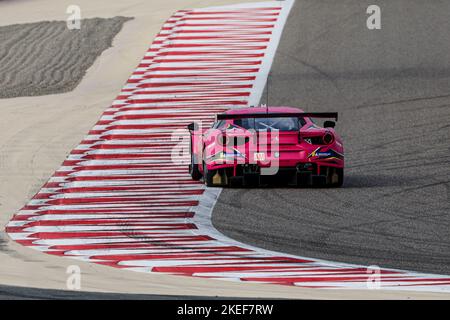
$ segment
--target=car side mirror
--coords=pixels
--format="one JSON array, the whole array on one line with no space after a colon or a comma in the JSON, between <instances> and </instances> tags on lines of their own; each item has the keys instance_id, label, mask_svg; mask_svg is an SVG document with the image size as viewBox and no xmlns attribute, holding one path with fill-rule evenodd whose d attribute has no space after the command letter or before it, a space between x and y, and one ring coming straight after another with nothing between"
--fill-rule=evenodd
<instances>
[{"instance_id":1,"label":"car side mirror","mask_svg":"<svg viewBox=\"0 0 450 320\"><path fill-rule=\"evenodd\" d=\"M192 123L190 123L187 127L188 130L190 131L194 131L198 130L198 124L194 122Z\"/></svg>"},{"instance_id":2,"label":"car side mirror","mask_svg":"<svg viewBox=\"0 0 450 320\"><path fill-rule=\"evenodd\" d=\"M325 127L323 128L334 128L335 126L335 122L333 121L325 121L323 126Z\"/></svg>"}]
</instances>

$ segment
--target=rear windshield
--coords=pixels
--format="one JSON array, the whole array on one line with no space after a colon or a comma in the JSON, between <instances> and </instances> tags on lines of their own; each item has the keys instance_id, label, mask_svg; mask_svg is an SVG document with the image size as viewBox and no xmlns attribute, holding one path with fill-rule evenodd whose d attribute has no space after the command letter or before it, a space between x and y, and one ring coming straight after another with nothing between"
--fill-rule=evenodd
<instances>
[{"instance_id":1,"label":"rear windshield","mask_svg":"<svg viewBox=\"0 0 450 320\"><path fill-rule=\"evenodd\" d=\"M212 129L218 129L222 128L225 124L225 120L222 120L215 122L212 127Z\"/></svg>"},{"instance_id":2,"label":"rear windshield","mask_svg":"<svg viewBox=\"0 0 450 320\"><path fill-rule=\"evenodd\" d=\"M292 131L298 131L300 128L300 119L296 117L282 117L278 118L248 118L238 119L234 120L234 124L241 127L245 129L253 129L258 131L262 130L266 130L271 131L269 130Z\"/></svg>"}]
</instances>

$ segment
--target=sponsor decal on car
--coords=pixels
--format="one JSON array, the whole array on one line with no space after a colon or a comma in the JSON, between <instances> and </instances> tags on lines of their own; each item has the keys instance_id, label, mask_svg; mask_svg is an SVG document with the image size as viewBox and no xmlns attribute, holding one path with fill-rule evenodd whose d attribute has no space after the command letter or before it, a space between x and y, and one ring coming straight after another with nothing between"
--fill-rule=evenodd
<instances>
[{"instance_id":1,"label":"sponsor decal on car","mask_svg":"<svg viewBox=\"0 0 450 320\"><path fill-rule=\"evenodd\" d=\"M244 157L246 156L236 149L234 149L234 147L232 152L222 151L220 151L208 157L208 160L214 161L231 159L242 158L246 158Z\"/></svg>"},{"instance_id":2,"label":"sponsor decal on car","mask_svg":"<svg viewBox=\"0 0 450 320\"><path fill-rule=\"evenodd\" d=\"M319 147L316 149L308 155L308 158L315 157L323 159L332 159L330 158L337 159L343 159L344 157L343 155L339 153L332 149L324 151L322 151L323 149L323 147Z\"/></svg>"}]
</instances>

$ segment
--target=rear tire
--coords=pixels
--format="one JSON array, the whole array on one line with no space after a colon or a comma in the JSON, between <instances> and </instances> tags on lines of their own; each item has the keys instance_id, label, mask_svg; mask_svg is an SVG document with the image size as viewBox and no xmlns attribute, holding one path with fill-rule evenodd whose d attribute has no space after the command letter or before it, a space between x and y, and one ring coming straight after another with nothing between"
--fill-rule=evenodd
<instances>
[{"instance_id":1,"label":"rear tire","mask_svg":"<svg viewBox=\"0 0 450 320\"><path fill-rule=\"evenodd\" d=\"M342 168L338 168L337 167L336 172L338 176L338 181L332 185L334 186L332 187L341 187L343 185L344 179L344 169Z\"/></svg>"},{"instance_id":2,"label":"rear tire","mask_svg":"<svg viewBox=\"0 0 450 320\"><path fill-rule=\"evenodd\" d=\"M189 173L191 176L193 180L197 181L201 179L202 175L198 167L198 164L195 163L195 156L192 150L192 146L191 149L191 162L189 166Z\"/></svg>"},{"instance_id":3,"label":"rear tire","mask_svg":"<svg viewBox=\"0 0 450 320\"><path fill-rule=\"evenodd\" d=\"M343 185L344 175L343 168L341 168L329 167L328 170L327 175L326 182L323 186L327 188L333 188L340 187Z\"/></svg>"},{"instance_id":4,"label":"rear tire","mask_svg":"<svg viewBox=\"0 0 450 320\"><path fill-rule=\"evenodd\" d=\"M214 186L213 182L213 178L214 172L212 172L208 170L206 165L204 161L203 164L203 172L204 182L207 187L212 187Z\"/></svg>"}]
</instances>

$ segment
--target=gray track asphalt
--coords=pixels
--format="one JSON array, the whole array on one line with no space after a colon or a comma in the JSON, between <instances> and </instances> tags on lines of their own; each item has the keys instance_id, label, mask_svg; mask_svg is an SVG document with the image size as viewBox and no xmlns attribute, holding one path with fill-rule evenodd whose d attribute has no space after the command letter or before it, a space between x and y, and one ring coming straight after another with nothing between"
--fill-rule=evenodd
<instances>
[{"instance_id":1,"label":"gray track asphalt","mask_svg":"<svg viewBox=\"0 0 450 320\"><path fill-rule=\"evenodd\" d=\"M126 294L106 293L58 290L44 289L21 287L0 285L0 300L59 300L63 299L68 300L221 300L225 299L228 300L247 299L245 298L235 298L200 296L174 296L162 295L140 294Z\"/></svg>"},{"instance_id":2,"label":"gray track asphalt","mask_svg":"<svg viewBox=\"0 0 450 320\"><path fill-rule=\"evenodd\" d=\"M308 111L338 111L341 117L336 127L344 139L346 150L346 179L342 189L225 189L213 212L213 225L225 234L240 241L268 249L299 255L336 261L446 274L450 272L450 1L393 0L387 1L353 1L297 0L288 20L273 66L270 90L270 104L298 106ZM370 3L381 6L382 30L368 30L366 26L366 9Z\"/></svg>"}]
</instances>

